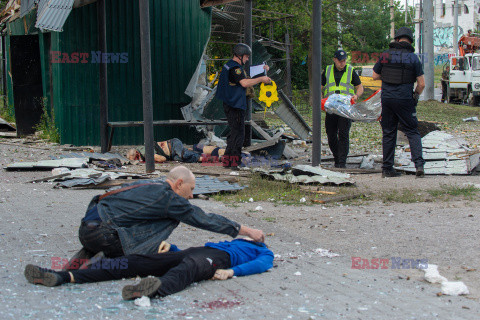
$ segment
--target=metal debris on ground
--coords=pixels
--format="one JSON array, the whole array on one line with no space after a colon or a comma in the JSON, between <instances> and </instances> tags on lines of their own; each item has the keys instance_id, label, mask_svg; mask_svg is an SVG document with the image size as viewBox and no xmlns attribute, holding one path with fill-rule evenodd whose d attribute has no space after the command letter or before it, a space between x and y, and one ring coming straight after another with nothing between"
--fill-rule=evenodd
<instances>
[{"instance_id":1,"label":"metal debris on ground","mask_svg":"<svg viewBox=\"0 0 480 320\"><path fill-rule=\"evenodd\" d=\"M236 183L230 183L227 181L220 181L219 179L206 175L204 176L197 176L195 180L195 188L193 191L193 195L208 194L212 194L222 192L229 192L238 191L246 188L246 186L242 186ZM161 177L153 179L147 181L157 182L165 181L165 177Z\"/></svg>"},{"instance_id":2,"label":"metal debris on ground","mask_svg":"<svg viewBox=\"0 0 480 320\"><path fill-rule=\"evenodd\" d=\"M297 110L293 104L284 93L282 90L278 91L281 100L278 107L274 110L275 114L287 124L293 131L293 132L303 140L311 140L312 129L309 126Z\"/></svg>"},{"instance_id":3,"label":"metal debris on ground","mask_svg":"<svg viewBox=\"0 0 480 320\"><path fill-rule=\"evenodd\" d=\"M346 185L350 185L354 184L354 181L349 174L327 170L319 167L315 167L308 165L296 165L291 168L291 170L278 169L274 169L254 168L253 171L280 181L287 181L291 183L312 184L325 184Z\"/></svg>"},{"instance_id":4,"label":"metal debris on ground","mask_svg":"<svg viewBox=\"0 0 480 320\"><path fill-rule=\"evenodd\" d=\"M6 121L4 119L0 118L0 131L16 131L15 127L14 127Z\"/></svg>"},{"instance_id":5,"label":"metal debris on ground","mask_svg":"<svg viewBox=\"0 0 480 320\"><path fill-rule=\"evenodd\" d=\"M45 160L34 162L18 162L9 164L4 168L7 170L50 170L54 168L64 167L73 169L78 168L85 168L89 166L87 164L89 160L88 158L64 158L66 159L52 160Z\"/></svg>"},{"instance_id":6,"label":"metal debris on ground","mask_svg":"<svg viewBox=\"0 0 480 320\"><path fill-rule=\"evenodd\" d=\"M422 138L423 156L426 162L424 166L425 174L443 174L450 175L454 174L463 175L471 174L480 163L480 150L470 148L465 140L442 131L433 131ZM400 151L396 153L396 164L395 169L414 173L416 170L414 164L411 160L410 148L408 145L403 147Z\"/></svg>"},{"instance_id":7,"label":"metal debris on ground","mask_svg":"<svg viewBox=\"0 0 480 320\"><path fill-rule=\"evenodd\" d=\"M119 172L109 171L100 171L93 169L78 169L67 172L71 174L66 176L55 179L55 181L62 181L57 183L54 187L57 188L68 188L81 186L84 187L91 186L95 186L103 183L107 181L114 180L122 178L134 178L139 179L145 177L145 175Z\"/></svg>"},{"instance_id":8,"label":"metal debris on ground","mask_svg":"<svg viewBox=\"0 0 480 320\"><path fill-rule=\"evenodd\" d=\"M57 156L52 156L51 159L53 160L69 158L88 158L89 162L94 161L105 161L107 162L112 161L116 162L121 165L124 165L130 163L130 160L118 153L113 153L109 152L105 153L87 152L81 152L77 153L71 153L63 155Z\"/></svg>"},{"instance_id":9,"label":"metal debris on ground","mask_svg":"<svg viewBox=\"0 0 480 320\"><path fill-rule=\"evenodd\" d=\"M252 126L252 130L255 131L261 136L268 141L272 140L279 138L282 134L282 132L278 133L272 137L264 130L257 124L253 121L251 122ZM283 157L284 155L286 159L298 158L298 154L291 148L289 146L285 146L284 150L283 151Z\"/></svg>"}]
</instances>

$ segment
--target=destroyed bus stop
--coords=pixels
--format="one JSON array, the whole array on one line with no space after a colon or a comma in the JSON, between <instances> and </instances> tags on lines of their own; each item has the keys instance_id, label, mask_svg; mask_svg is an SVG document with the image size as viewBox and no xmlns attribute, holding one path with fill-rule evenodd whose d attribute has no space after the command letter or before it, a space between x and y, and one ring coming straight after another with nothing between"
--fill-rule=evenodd
<instances>
[{"instance_id":1,"label":"destroyed bus stop","mask_svg":"<svg viewBox=\"0 0 480 320\"><path fill-rule=\"evenodd\" d=\"M16 112L17 132L21 134L30 134L37 120L34 111L42 108L38 101L45 101L44 107L55 117L62 142L77 145L101 145L104 152L110 149L112 144L139 144L142 135L147 146L153 144L152 133L164 137L177 137L190 143L196 134L194 130L182 130L185 126L226 124L217 117L202 117L195 122L182 111L185 120L177 120L181 115L179 106L184 106L189 102L182 91L204 51L211 32L217 32L217 26L226 21L237 28L226 39L232 43L247 42L258 52L260 62L268 59L268 54L263 47L251 43L253 38L287 52L286 66L287 76L286 86L288 96L290 91L288 44L252 34L252 1L200 1L201 9L196 0L181 2L167 1L159 2L149 1L149 7L145 6L146 2L120 2L70 0L57 6L43 0L39 1L36 9L36 1L11 0L2 21L6 27L4 31L7 48L28 38L38 41L40 55L37 66L27 66L17 59L23 47L8 49L7 64L4 74L11 72L7 82L8 104L23 109ZM114 65L103 60L91 64L53 63L51 53L59 52L62 56L71 52L126 52L130 61L143 61L140 69L140 64ZM25 69L25 74L40 74L36 90L27 89L24 99L20 99L20 68ZM132 20L124 20L118 15L125 10L133 12ZM278 84L283 83L278 68L272 76ZM190 14L179 17L171 15L176 9ZM177 33L169 35L172 31L167 28L168 23L177 26ZM209 6L225 3L223 12ZM122 128L121 135L114 136L115 128ZM277 13L281 22L290 17ZM11 71L10 60L19 61ZM139 100L146 109L140 114ZM132 42L134 38L140 39L140 45ZM140 15L149 15L150 19L140 18ZM261 19L270 23L276 19ZM211 26L212 15L216 24ZM172 41L164 41L168 35ZM79 29L86 31L78 35ZM149 37L150 28L154 33ZM90 80L98 79L98 84ZM32 46L31 53L37 50ZM148 148L147 154L154 149ZM177 64L181 69L175 70ZM143 126L143 133L139 131Z\"/></svg>"}]
</instances>

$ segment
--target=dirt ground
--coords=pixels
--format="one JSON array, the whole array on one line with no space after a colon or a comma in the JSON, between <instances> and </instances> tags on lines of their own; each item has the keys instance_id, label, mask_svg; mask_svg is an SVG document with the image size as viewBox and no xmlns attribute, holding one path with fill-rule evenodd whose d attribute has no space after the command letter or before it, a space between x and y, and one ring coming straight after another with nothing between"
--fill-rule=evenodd
<instances>
[{"instance_id":1,"label":"dirt ground","mask_svg":"<svg viewBox=\"0 0 480 320\"><path fill-rule=\"evenodd\" d=\"M440 273L451 281L463 281L468 287L471 293L470 298L480 299L480 277L478 267L480 263L480 212L478 199L408 203L385 203L381 201L369 199L352 204L339 202L326 205L287 206L272 202L240 203L241 210L249 217L270 222L299 234L322 246L347 257L359 257L367 259L400 257L404 259L428 259L428 263L438 265ZM428 176L424 179L416 179L411 175L388 179L382 178L380 173L352 175L357 184L351 188L352 192L368 193L387 192L395 193L407 189L419 192L443 185L462 186L466 183L480 184L479 175L465 176ZM8 138L0 138L0 166L4 167L8 163L20 161L46 160L49 156L68 153L59 146L44 143L24 144L24 140ZM31 172L4 172L2 184L13 182L24 182L37 178L49 176L51 172ZM223 168L191 165L193 171L208 174L227 174L231 173ZM413 279L422 279L423 272L413 269L403 269L398 271L400 277L409 277ZM144 172L144 165L130 166L125 170L131 172ZM165 172L177 163L156 165L159 171ZM259 204L264 208L260 211L254 211ZM123 153L127 147L117 149Z\"/></svg>"}]
</instances>

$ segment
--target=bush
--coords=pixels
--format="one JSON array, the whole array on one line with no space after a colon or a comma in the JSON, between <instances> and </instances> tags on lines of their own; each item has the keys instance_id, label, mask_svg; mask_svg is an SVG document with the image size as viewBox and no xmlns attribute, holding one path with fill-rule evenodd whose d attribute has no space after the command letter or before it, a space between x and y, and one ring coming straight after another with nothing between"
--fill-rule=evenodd
<instances>
[{"instance_id":1,"label":"bush","mask_svg":"<svg viewBox=\"0 0 480 320\"><path fill-rule=\"evenodd\" d=\"M35 127L39 134L39 137L55 143L60 143L60 135L58 129L55 124L55 119L53 111L50 115L47 109L47 99L42 97L41 102L43 112L39 122Z\"/></svg>"}]
</instances>

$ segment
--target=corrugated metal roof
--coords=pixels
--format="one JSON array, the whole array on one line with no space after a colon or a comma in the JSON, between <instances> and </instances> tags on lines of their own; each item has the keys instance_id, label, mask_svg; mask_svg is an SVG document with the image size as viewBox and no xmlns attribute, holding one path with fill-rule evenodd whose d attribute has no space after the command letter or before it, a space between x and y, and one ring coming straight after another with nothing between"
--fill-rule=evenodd
<instances>
[{"instance_id":1,"label":"corrugated metal roof","mask_svg":"<svg viewBox=\"0 0 480 320\"><path fill-rule=\"evenodd\" d=\"M63 26L71 11L73 7L74 0L40 0L38 7L36 27L42 30L47 30L60 32L63 31Z\"/></svg>"},{"instance_id":2,"label":"corrugated metal roof","mask_svg":"<svg viewBox=\"0 0 480 320\"><path fill-rule=\"evenodd\" d=\"M35 4L39 2L39 0L23 0L21 1L20 18L24 17L27 14L34 8Z\"/></svg>"}]
</instances>

